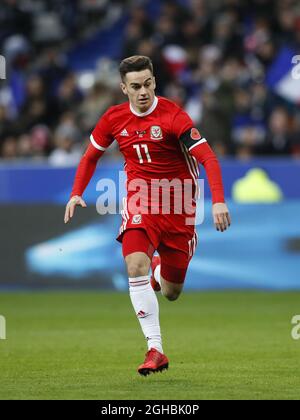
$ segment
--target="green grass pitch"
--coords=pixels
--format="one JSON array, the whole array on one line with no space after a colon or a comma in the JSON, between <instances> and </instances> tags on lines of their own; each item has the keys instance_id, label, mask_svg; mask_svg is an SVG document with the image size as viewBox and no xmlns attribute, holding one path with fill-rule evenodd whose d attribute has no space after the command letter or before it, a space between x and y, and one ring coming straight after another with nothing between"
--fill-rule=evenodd
<instances>
[{"instance_id":1,"label":"green grass pitch","mask_svg":"<svg viewBox=\"0 0 300 420\"><path fill-rule=\"evenodd\" d=\"M137 367L144 359L145 343L127 294L91 292L31 293L1 293L0 298L0 314L5 316L7 324L7 340L0 340L0 399L97 399L101 400L158 399L180 400L185 399L300 399L300 341L291 339L292 316L300 313L300 293L226 292L184 293L177 302L169 302L160 297L160 312L165 351L171 361L169 371L144 377L139 376L136 371Z\"/></svg>"}]
</instances>

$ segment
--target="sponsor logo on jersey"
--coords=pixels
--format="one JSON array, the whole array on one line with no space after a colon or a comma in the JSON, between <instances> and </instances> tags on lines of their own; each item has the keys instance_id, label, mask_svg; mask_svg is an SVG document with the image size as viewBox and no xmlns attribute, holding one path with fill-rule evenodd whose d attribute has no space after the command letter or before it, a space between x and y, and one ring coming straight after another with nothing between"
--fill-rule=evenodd
<instances>
[{"instance_id":1,"label":"sponsor logo on jersey","mask_svg":"<svg viewBox=\"0 0 300 420\"><path fill-rule=\"evenodd\" d=\"M162 130L160 126L151 126L151 130L150 133L151 135L151 139L155 140L159 140L163 139Z\"/></svg>"},{"instance_id":2,"label":"sponsor logo on jersey","mask_svg":"<svg viewBox=\"0 0 300 420\"><path fill-rule=\"evenodd\" d=\"M136 134L140 137L138 138L142 138L144 135L145 133L146 135L146 130L142 130L144 131L136 131Z\"/></svg>"},{"instance_id":3,"label":"sponsor logo on jersey","mask_svg":"<svg viewBox=\"0 0 300 420\"><path fill-rule=\"evenodd\" d=\"M134 215L132 219L132 224L140 224L142 221L142 215L138 214L140 215Z\"/></svg>"},{"instance_id":4,"label":"sponsor logo on jersey","mask_svg":"<svg viewBox=\"0 0 300 420\"><path fill-rule=\"evenodd\" d=\"M191 130L191 134L190 134L192 139L196 141L201 139L202 137L199 131L197 130L199 129L193 128Z\"/></svg>"},{"instance_id":5,"label":"sponsor logo on jersey","mask_svg":"<svg viewBox=\"0 0 300 420\"><path fill-rule=\"evenodd\" d=\"M129 136L129 135L126 129L124 129L120 134L120 136Z\"/></svg>"}]
</instances>

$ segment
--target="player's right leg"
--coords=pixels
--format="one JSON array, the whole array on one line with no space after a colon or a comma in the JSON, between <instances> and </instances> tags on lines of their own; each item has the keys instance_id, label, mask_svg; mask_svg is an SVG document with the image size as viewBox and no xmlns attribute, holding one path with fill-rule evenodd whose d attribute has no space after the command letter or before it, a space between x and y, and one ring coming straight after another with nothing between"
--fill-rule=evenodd
<instances>
[{"instance_id":1,"label":"player's right leg","mask_svg":"<svg viewBox=\"0 0 300 420\"><path fill-rule=\"evenodd\" d=\"M143 229L129 229L124 234L122 240L122 246L123 254L127 267L129 279L129 290L131 301L148 345L148 350L145 361L138 369L139 373L143 375L147 375L152 372L160 371L168 367L168 360L163 353L162 342L159 319L159 308L156 296L150 284L149 271L152 256L154 249L146 233Z\"/></svg>"}]
</instances>

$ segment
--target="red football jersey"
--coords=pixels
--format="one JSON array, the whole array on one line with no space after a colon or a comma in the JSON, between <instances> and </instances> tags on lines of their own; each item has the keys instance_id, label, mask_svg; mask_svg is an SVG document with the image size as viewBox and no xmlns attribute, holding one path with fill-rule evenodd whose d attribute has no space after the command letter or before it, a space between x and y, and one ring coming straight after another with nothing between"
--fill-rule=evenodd
<instances>
[{"instance_id":1,"label":"red football jersey","mask_svg":"<svg viewBox=\"0 0 300 420\"><path fill-rule=\"evenodd\" d=\"M139 114L132 108L129 102L109 108L107 112L101 117L91 136L91 143L98 149L104 151L115 139L118 143L120 150L125 159L125 167L128 182L137 179L145 180L149 185L153 180L169 179L190 180L194 185L194 191L197 191L197 179L199 175L198 161L190 155L187 149L179 140L181 135L193 127L193 122L186 112L170 100L162 97L155 97L153 104L147 112Z\"/></svg>"}]
</instances>

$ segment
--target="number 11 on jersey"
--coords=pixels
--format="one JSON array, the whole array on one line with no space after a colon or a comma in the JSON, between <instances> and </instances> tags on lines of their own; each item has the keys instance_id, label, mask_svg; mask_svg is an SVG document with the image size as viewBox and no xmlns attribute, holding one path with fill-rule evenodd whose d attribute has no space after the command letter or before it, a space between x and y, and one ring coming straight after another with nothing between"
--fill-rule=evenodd
<instances>
[{"instance_id":1,"label":"number 11 on jersey","mask_svg":"<svg viewBox=\"0 0 300 420\"><path fill-rule=\"evenodd\" d=\"M139 145L139 144L137 145L133 145L133 148L136 149L137 154L139 159L139 163L142 164L144 163L143 157L142 155L141 148L143 148L147 159L147 162L150 163L152 162L148 148L147 144L143 144Z\"/></svg>"}]
</instances>

